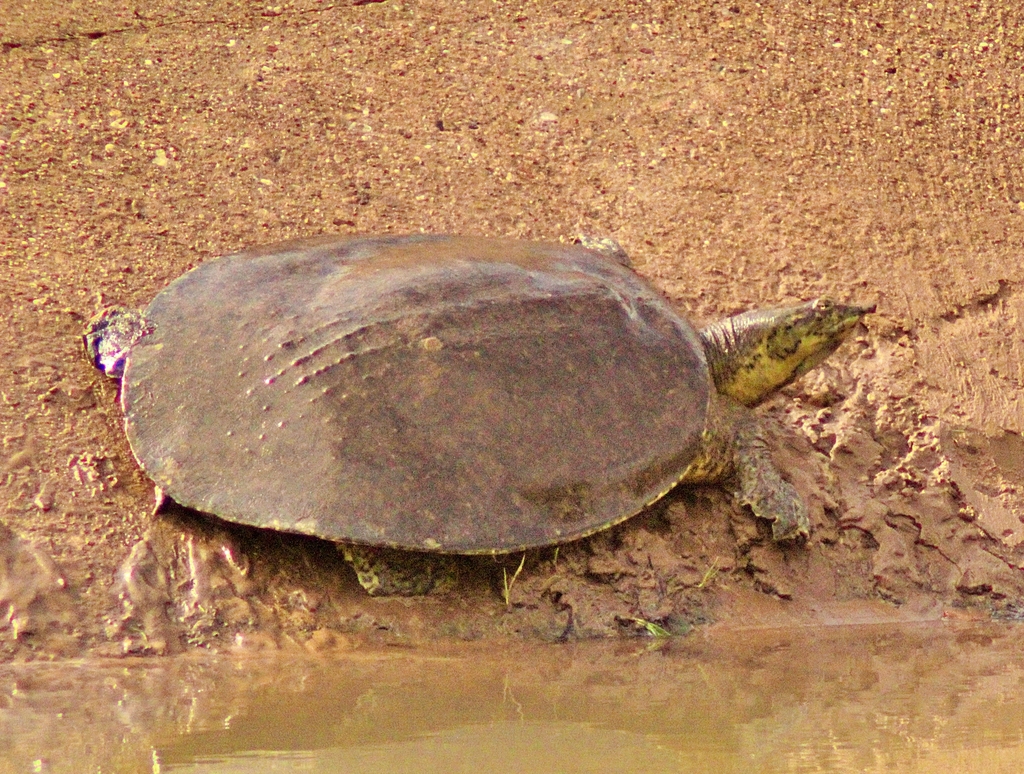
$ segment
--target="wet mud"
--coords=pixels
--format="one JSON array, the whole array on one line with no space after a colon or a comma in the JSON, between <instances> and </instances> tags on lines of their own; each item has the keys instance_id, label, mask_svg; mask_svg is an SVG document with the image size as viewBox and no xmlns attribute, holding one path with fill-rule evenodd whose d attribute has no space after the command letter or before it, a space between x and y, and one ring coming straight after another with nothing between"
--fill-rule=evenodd
<instances>
[{"instance_id":1,"label":"wet mud","mask_svg":"<svg viewBox=\"0 0 1024 774\"><path fill-rule=\"evenodd\" d=\"M1024 195L1016 181L1023 137L1021 11L1001 4L812 4L576 3L395 2L328 6L301 0L265 9L226 0L204 5L106 0L88 7L16 0L0 22L0 250L7 270L0 301L0 659L175 653L197 648L343 648L363 639L410 643L485 638L561 640L687 632L711 622L817 623L1020 616L1024 590L1024 294ZM422 231L558 240L584 233L616 237L643 273L698 325L745 309L827 296L879 306L862 332L824 364L761 409L779 466L811 507L812 536L805 546L783 546L716 487L687 488L622 526L569 546L499 559L462 559L453 589L424 599L369 599L332 544L234 527L172 508L154 515L152 490L125 441L115 387L82 357L80 336L87 319L104 303L140 306L189 267L238 248L324 233L405 233Z\"/></svg>"}]
</instances>

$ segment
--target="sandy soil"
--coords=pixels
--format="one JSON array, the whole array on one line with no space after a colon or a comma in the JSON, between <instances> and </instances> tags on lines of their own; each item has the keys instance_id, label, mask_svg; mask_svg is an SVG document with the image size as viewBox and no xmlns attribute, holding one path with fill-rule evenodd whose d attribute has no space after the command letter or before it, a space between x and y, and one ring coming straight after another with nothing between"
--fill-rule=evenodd
<instances>
[{"instance_id":1,"label":"sandy soil","mask_svg":"<svg viewBox=\"0 0 1024 774\"><path fill-rule=\"evenodd\" d=\"M329 648L359 635L404 642L439 637L513 636L550 639L647 633L646 621L679 633L702 622L838 622L982 615L1019 616L1024 598L1024 320L1024 191L1020 169L1024 131L1024 12L1011 3L788 3L606 2L287 2L274 6L240 2L12 0L0 21L0 248L6 269L0 292L0 658L106 653L163 653L210 645ZM142 306L165 284L199 262L245 246L322 233L399 233L422 231L559 239L582 233L615 236L640 270L697 323L749 308L828 296L879 305L862 335L763 410L782 467L811 505L815 532L806 546L783 548L715 487L684 491L622 527L560 550L531 553L505 602L502 583L520 561L471 560L451 595L411 600L368 600L329 544L224 526L184 512L152 516L152 492L124 440L114 385L97 374L79 352L82 325L103 302Z\"/></svg>"}]
</instances>

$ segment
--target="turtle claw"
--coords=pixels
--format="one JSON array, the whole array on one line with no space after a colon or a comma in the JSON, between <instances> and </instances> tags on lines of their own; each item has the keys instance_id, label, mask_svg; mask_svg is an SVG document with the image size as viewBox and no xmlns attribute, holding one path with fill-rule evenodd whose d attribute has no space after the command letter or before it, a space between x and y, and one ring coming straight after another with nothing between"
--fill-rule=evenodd
<instances>
[{"instance_id":1,"label":"turtle claw","mask_svg":"<svg viewBox=\"0 0 1024 774\"><path fill-rule=\"evenodd\" d=\"M810 521L806 506L795 489L781 478L776 469L763 467L748 471L745 476L740 470L740 485L736 495L738 503L750 507L756 517L771 521L773 541L780 542L806 540L810 533Z\"/></svg>"},{"instance_id":2,"label":"turtle claw","mask_svg":"<svg viewBox=\"0 0 1024 774\"><path fill-rule=\"evenodd\" d=\"M777 542L785 542L790 541L799 542L806 541L810 534L810 523L806 507L795 491L790 486L794 500L790 501L792 513L788 512L784 514L777 511L772 526L773 539Z\"/></svg>"}]
</instances>

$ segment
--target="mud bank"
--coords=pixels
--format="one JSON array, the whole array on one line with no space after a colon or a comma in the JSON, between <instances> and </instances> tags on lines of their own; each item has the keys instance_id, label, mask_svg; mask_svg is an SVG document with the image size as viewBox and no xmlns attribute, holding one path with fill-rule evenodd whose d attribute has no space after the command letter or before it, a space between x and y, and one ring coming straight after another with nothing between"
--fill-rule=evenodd
<instances>
[{"instance_id":1,"label":"mud bank","mask_svg":"<svg viewBox=\"0 0 1024 774\"><path fill-rule=\"evenodd\" d=\"M564 639L649 634L651 623L675 633L709 621L831 622L1020 614L1024 591L1024 404L1023 196L1016 182L1023 136L1021 11L994 4L788 4L576 3L395 2L331 6L304 0L267 8L226 1L204 5L108 1L83 9L58 3L15 2L0 24L0 246L9 279L0 284L0 658L175 652L195 647L326 647L350 637L415 642L439 637ZM81 327L101 302L140 305L189 266L241 247L320 233L401 233L422 231L556 239L583 233L612 235L626 247L638 268L698 324L743 309L827 296L879 304L864 334L764 409L779 464L812 507L813 535L807 546L783 548L716 488L689 489L609 533L554 551L530 552L510 591L505 584L521 560L466 560L452 593L422 600L368 600L329 544L235 528L178 511L152 516L152 492L125 443L115 391L79 354Z\"/></svg>"}]
</instances>

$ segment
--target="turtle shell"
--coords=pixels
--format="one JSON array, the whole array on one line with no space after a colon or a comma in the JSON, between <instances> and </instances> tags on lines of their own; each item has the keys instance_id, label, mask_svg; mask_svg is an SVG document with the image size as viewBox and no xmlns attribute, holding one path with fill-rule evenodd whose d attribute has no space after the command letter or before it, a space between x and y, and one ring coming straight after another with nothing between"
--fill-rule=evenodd
<instances>
[{"instance_id":1,"label":"turtle shell","mask_svg":"<svg viewBox=\"0 0 1024 774\"><path fill-rule=\"evenodd\" d=\"M128 438L140 465L178 503L234 522L350 542L454 553L497 553L561 542L597 531L633 515L672 487L698 451L712 387L699 338L654 289L614 258L582 247L481 238L415 237L323 238L246 251L204 263L167 286L145 310L152 330L131 349L121 391Z\"/></svg>"}]
</instances>

